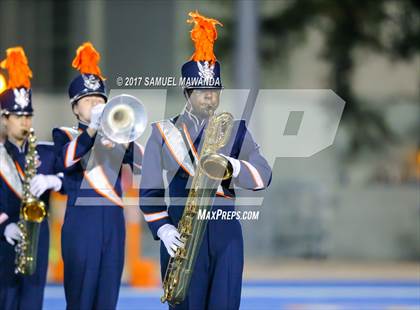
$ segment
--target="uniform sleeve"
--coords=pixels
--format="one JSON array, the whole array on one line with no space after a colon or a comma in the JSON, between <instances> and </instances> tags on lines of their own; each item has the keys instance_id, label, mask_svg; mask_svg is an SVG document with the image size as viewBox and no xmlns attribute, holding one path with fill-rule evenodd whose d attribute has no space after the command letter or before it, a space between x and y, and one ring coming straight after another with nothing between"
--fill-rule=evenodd
<instances>
[{"instance_id":1,"label":"uniform sleeve","mask_svg":"<svg viewBox=\"0 0 420 310\"><path fill-rule=\"evenodd\" d=\"M133 172L134 171L138 171L140 170L142 166L142 162L144 154L144 147L140 144L136 142L131 142L128 147L123 159L123 163L125 164L129 164L131 167Z\"/></svg>"},{"instance_id":2,"label":"uniform sleeve","mask_svg":"<svg viewBox=\"0 0 420 310\"><path fill-rule=\"evenodd\" d=\"M57 158L54 144L49 143L51 142L46 142L42 143L42 142L37 145L41 145L43 149L42 158L43 161L47 160L51 165L45 172L44 170L44 174L48 175L52 175L57 177L61 180L61 184L63 184L64 175L62 170L59 170L59 167L56 162ZM57 191L63 193L63 186L61 185L60 189Z\"/></svg>"},{"instance_id":3,"label":"uniform sleeve","mask_svg":"<svg viewBox=\"0 0 420 310\"><path fill-rule=\"evenodd\" d=\"M70 138L62 130L58 129L53 129L53 137L57 159L57 163L56 168L60 171L64 172L73 170L77 167L81 167L78 164L80 160L92 147L94 145L95 137L90 137L86 130L77 137L77 138L70 141Z\"/></svg>"},{"instance_id":4,"label":"uniform sleeve","mask_svg":"<svg viewBox=\"0 0 420 310\"><path fill-rule=\"evenodd\" d=\"M240 171L237 177L234 179L235 185L247 189L256 190L260 190L268 187L271 181L272 173L271 169L266 160L260 152L260 147L254 140L251 134L243 123L244 133L241 148L239 155L240 165Z\"/></svg>"},{"instance_id":5,"label":"uniform sleeve","mask_svg":"<svg viewBox=\"0 0 420 310\"><path fill-rule=\"evenodd\" d=\"M11 223L10 219L5 211L5 207L2 202L0 196L0 240L6 239L4 237L4 231L6 226L10 223ZM0 184L0 189L2 185L3 184ZM4 182L1 180L0 178L0 182Z\"/></svg>"},{"instance_id":6,"label":"uniform sleeve","mask_svg":"<svg viewBox=\"0 0 420 310\"><path fill-rule=\"evenodd\" d=\"M171 223L167 210L167 206L165 202L165 191L163 179L162 152L162 147L163 141L155 126L153 126L152 133L146 145L143 159L142 178L140 186L140 208L149 227L155 240L158 240L157 232L160 227L165 224Z\"/></svg>"}]
</instances>

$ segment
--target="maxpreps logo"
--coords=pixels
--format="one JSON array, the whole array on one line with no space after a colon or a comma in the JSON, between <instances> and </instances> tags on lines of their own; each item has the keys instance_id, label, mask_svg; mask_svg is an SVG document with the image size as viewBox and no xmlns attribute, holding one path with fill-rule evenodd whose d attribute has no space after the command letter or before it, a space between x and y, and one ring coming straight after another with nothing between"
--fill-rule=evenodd
<instances>
[{"instance_id":1,"label":"maxpreps logo","mask_svg":"<svg viewBox=\"0 0 420 310\"><path fill-rule=\"evenodd\" d=\"M235 220L233 219L240 220L258 220L260 211L248 211L232 210L228 211L219 209L217 210L206 210L200 209L198 210L197 219L200 220Z\"/></svg>"}]
</instances>

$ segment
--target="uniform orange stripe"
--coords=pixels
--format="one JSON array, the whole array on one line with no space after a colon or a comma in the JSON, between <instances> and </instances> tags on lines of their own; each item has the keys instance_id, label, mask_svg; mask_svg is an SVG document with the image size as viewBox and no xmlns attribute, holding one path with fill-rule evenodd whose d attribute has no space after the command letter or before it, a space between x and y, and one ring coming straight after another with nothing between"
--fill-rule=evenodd
<instances>
[{"instance_id":1,"label":"uniform orange stripe","mask_svg":"<svg viewBox=\"0 0 420 310\"><path fill-rule=\"evenodd\" d=\"M95 192L101 196L106 198L117 205L122 208L124 208L124 207L120 202L113 199L112 197L105 194L95 187L94 183L90 178L88 175L88 174L85 170L84 174L86 178L86 179L91 187L91 188L95 190ZM107 179L104 173L105 180L107 180ZM102 167L99 168L102 170L102 174L103 172ZM118 196L115 192L113 193L117 196ZM112 187L109 188L113 191ZM109 185L109 182L107 182L107 185Z\"/></svg>"},{"instance_id":2,"label":"uniform orange stripe","mask_svg":"<svg viewBox=\"0 0 420 310\"><path fill-rule=\"evenodd\" d=\"M157 221L167 217L169 216L165 215L161 217L150 221L146 221L149 223Z\"/></svg>"},{"instance_id":3,"label":"uniform orange stripe","mask_svg":"<svg viewBox=\"0 0 420 310\"><path fill-rule=\"evenodd\" d=\"M150 216L148 215L153 215L161 213L167 211L165 210L161 211L152 213L145 213L143 214Z\"/></svg>"},{"instance_id":4,"label":"uniform orange stripe","mask_svg":"<svg viewBox=\"0 0 420 310\"><path fill-rule=\"evenodd\" d=\"M80 158L76 159L75 156L77 146L78 142L78 136L75 141L75 144L72 156L72 160L70 161L78 162L76 161L80 160ZM68 158L69 154L68 150L69 152L69 147L67 147L66 152L65 161L65 165L67 169L69 166L67 166ZM69 142L72 143L72 142L73 141Z\"/></svg>"},{"instance_id":5,"label":"uniform orange stripe","mask_svg":"<svg viewBox=\"0 0 420 310\"><path fill-rule=\"evenodd\" d=\"M185 124L184 122L183 124L183 128L186 135L187 139L189 142L191 147L197 158L198 159L200 159L199 155L196 149L189 133L188 129Z\"/></svg>"},{"instance_id":6,"label":"uniform orange stripe","mask_svg":"<svg viewBox=\"0 0 420 310\"><path fill-rule=\"evenodd\" d=\"M68 130L61 128L60 127L61 130L65 132L65 133L68 137L70 140L70 141L73 140L73 136L68 132Z\"/></svg>"},{"instance_id":7,"label":"uniform orange stripe","mask_svg":"<svg viewBox=\"0 0 420 310\"><path fill-rule=\"evenodd\" d=\"M220 192L216 192L216 195L221 197L229 199L233 199L233 197L225 195L225 194Z\"/></svg>"},{"instance_id":8,"label":"uniform orange stripe","mask_svg":"<svg viewBox=\"0 0 420 310\"><path fill-rule=\"evenodd\" d=\"M16 168L21 177L21 179L24 179L25 178L25 174L21 167L17 161L14 161Z\"/></svg>"},{"instance_id":9,"label":"uniform orange stripe","mask_svg":"<svg viewBox=\"0 0 420 310\"><path fill-rule=\"evenodd\" d=\"M104 177L106 184L113 194L117 197L119 197L119 195L115 192L114 188L110 183L108 178L103 170L103 168L104 167L100 166L100 169Z\"/></svg>"}]
</instances>

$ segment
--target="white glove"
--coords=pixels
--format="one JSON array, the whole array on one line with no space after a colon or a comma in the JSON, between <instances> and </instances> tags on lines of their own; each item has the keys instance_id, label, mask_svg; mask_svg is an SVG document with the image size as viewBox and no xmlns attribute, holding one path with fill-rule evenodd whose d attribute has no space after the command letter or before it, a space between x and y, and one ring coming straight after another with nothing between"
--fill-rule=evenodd
<instances>
[{"instance_id":1,"label":"white glove","mask_svg":"<svg viewBox=\"0 0 420 310\"><path fill-rule=\"evenodd\" d=\"M219 154L221 155L227 159L231 163L233 170L232 176L236 178L239 174L240 173L241 165L239 160L225 155L223 154Z\"/></svg>"},{"instance_id":2,"label":"white glove","mask_svg":"<svg viewBox=\"0 0 420 310\"><path fill-rule=\"evenodd\" d=\"M178 248L179 247L183 247L184 243L180 240L180 235L177 229L173 225L169 224L165 224L159 228L157 232L158 237L161 239L165 246L169 255L174 258L175 253Z\"/></svg>"},{"instance_id":3,"label":"white glove","mask_svg":"<svg viewBox=\"0 0 420 310\"><path fill-rule=\"evenodd\" d=\"M90 119L91 119L90 123L88 127L94 130L98 130L100 126L101 118L102 113L105 107L105 104L99 104L95 106L94 106L91 111L91 115Z\"/></svg>"},{"instance_id":4,"label":"white glove","mask_svg":"<svg viewBox=\"0 0 420 310\"><path fill-rule=\"evenodd\" d=\"M4 234L5 237L7 242L12 245L15 245L15 240L18 241L22 238L21 237L22 233L20 229L17 225L16 223L10 223L5 227Z\"/></svg>"},{"instance_id":5,"label":"white glove","mask_svg":"<svg viewBox=\"0 0 420 310\"><path fill-rule=\"evenodd\" d=\"M48 175L38 174L34 177L33 177L30 183L30 190L31 194L37 197L40 197L46 190L51 189L55 191L56 191L60 190L62 183L61 179L55 175Z\"/></svg>"}]
</instances>

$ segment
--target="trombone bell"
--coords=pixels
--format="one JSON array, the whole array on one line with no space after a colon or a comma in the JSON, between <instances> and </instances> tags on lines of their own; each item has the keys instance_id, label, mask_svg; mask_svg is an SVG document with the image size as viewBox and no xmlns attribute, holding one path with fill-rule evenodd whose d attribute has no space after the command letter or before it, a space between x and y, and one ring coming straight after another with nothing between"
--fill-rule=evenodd
<instances>
[{"instance_id":1,"label":"trombone bell","mask_svg":"<svg viewBox=\"0 0 420 310\"><path fill-rule=\"evenodd\" d=\"M135 97L130 95L122 94L111 99L106 105L101 118L101 133L110 140L116 143L129 143L139 138L146 128L147 120L147 115L144 107L140 100Z\"/></svg>"}]
</instances>

